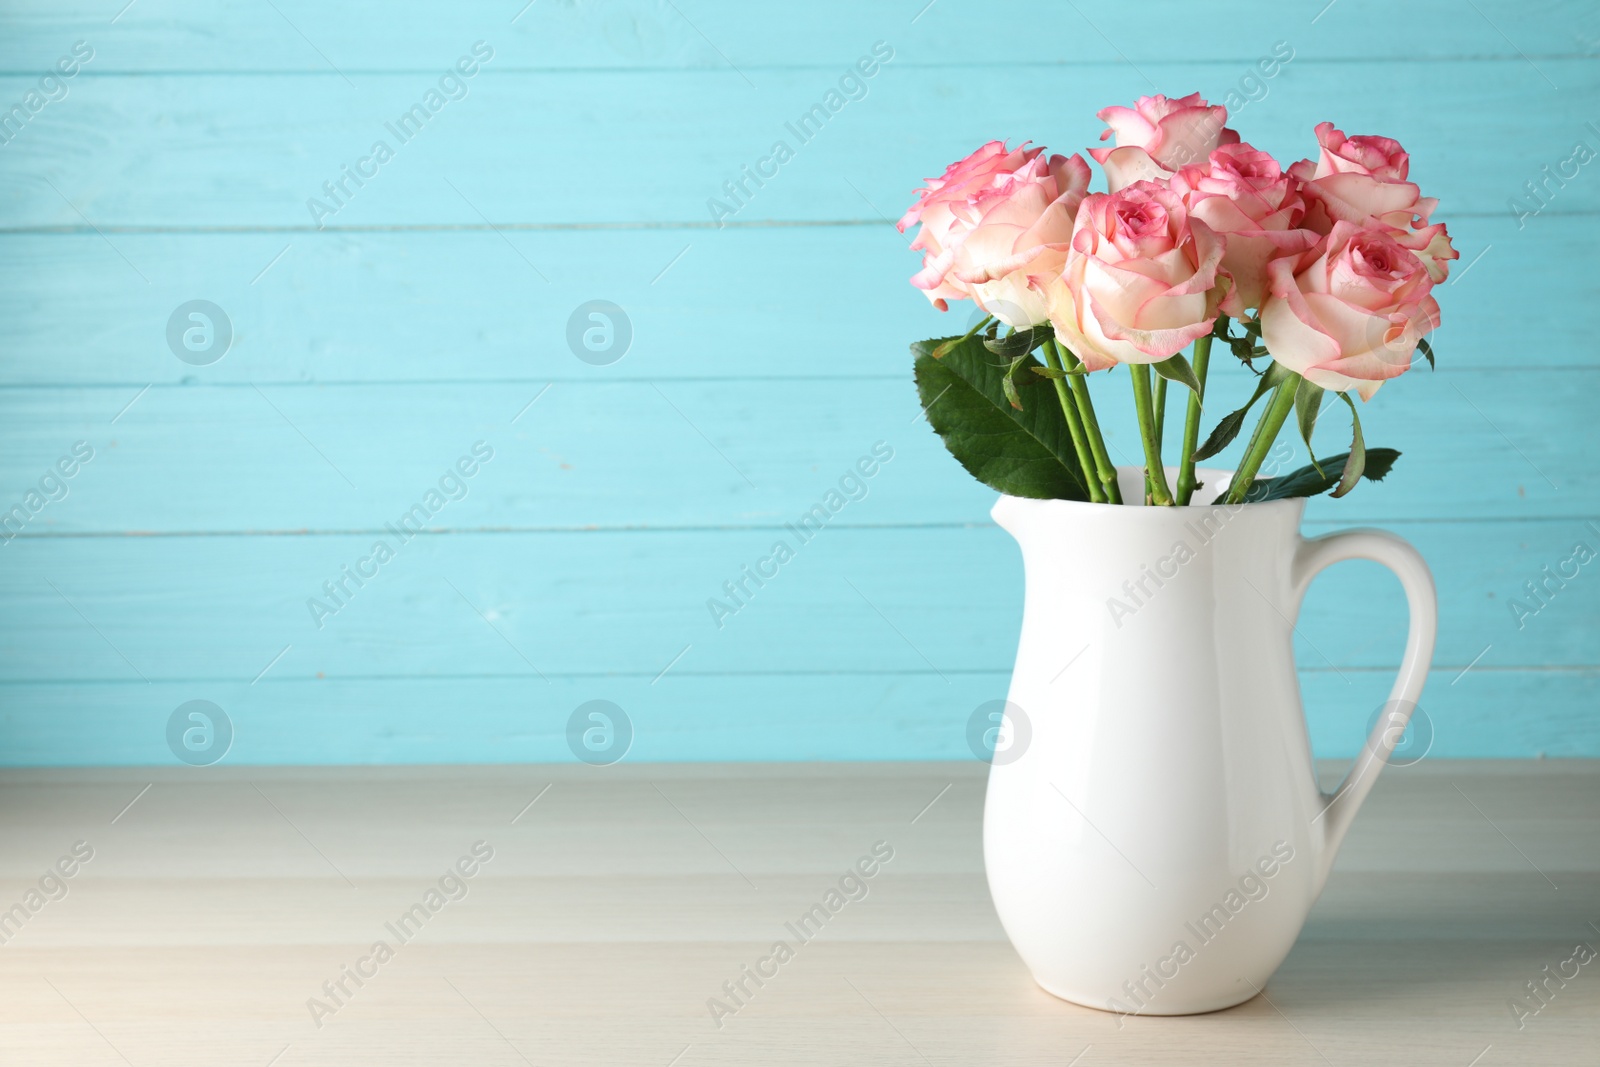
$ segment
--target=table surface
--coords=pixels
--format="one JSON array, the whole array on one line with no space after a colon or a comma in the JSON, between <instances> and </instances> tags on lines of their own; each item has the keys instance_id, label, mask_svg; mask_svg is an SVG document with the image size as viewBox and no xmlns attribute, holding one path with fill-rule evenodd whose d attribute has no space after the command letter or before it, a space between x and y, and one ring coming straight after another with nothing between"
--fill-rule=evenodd
<instances>
[{"instance_id":1,"label":"table surface","mask_svg":"<svg viewBox=\"0 0 1600 1067\"><path fill-rule=\"evenodd\" d=\"M29 1065L598 1064L686 1067L709 1064L1036 1065L1167 1064L1596 1064L1600 1025L1600 963L1532 1002L1524 985L1600 938L1600 764L1578 761L1424 764L1387 770L1361 815L1296 946L1261 998L1208 1016L1123 1019L1056 1000L1036 987L1000 930L980 866L983 767L975 763L24 770L0 772L0 912L22 903L26 920L0 949L0 1061ZM894 850L864 899L850 903L732 1013L714 1021L708 1002L760 956L878 841ZM395 926L416 903L429 918ZM71 878L46 877L59 860Z\"/></svg>"}]
</instances>

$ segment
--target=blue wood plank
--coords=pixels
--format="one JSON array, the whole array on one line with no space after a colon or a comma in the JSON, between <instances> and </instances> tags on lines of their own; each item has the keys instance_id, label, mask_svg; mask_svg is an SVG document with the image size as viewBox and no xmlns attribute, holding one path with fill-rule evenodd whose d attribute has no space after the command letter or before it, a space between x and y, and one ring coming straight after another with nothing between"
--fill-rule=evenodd
<instances>
[{"instance_id":1,"label":"blue wood plank","mask_svg":"<svg viewBox=\"0 0 1600 1067\"><path fill-rule=\"evenodd\" d=\"M891 228L875 225L757 229L522 232L508 235L529 258L550 268L548 285L492 232L116 235L116 249L94 234L0 236L0 384L84 384L459 381L600 381L721 377L746 379L875 377L902 372L909 340L965 330L971 305L940 315L906 282L919 260ZM1509 216L1463 218L1451 227L1462 257L1453 280L1438 291L1446 325L1435 341L1443 367L1503 367L1514 343L1520 368L1600 366L1598 282L1584 271L1548 270L1549 264L1581 262L1600 239L1600 217L1539 217L1520 230ZM198 297L218 304L230 318L233 346L220 362L201 368L179 360L167 346L165 327L177 306ZM591 367L570 349L566 326L580 305L601 297L625 309L633 342L620 363ZM1548 307L1535 344L1523 349L1505 320L1505 308ZM153 280L146 284L118 252ZM1385 393L1383 404L1414 382Z\"/></svg>"},{"instance_id":2,"label":"blue wood plank","mask_svg":"<svg viewBox=\"0 0 1600 1067\"><path fill-rule=\"evenodd\" d=\"M429 524L452 530L781 525L808 509L880 440L895 456L871 483L869 500L842 518L850 523L909 524L984 522L994 494L964 473L926 425L900 355L893 354L888 377L842 383L823 380L576 383L498 383L322 386L115 386L0 390L0 512L9 511L79 439L97 451L63 500L32 509L24 534L234 531L373 530L410 508L476 441L496 450L464 500L439 509ZM1594 516L1600 478L1589 459L1599 428L1588 416L1600 371L1428 370L1424 366L1387 385L1362 413L1366 440L1404 453L1393 473L1381 483L1366 482L1344 500L1314 500L1311 515L1342 522L1429 518L1448 520ZM1095 395L1114 460L1131 464L1141 457L1125 372L1095 380ZM1255 381L1242 366L1222 364L1213 380L1211 423L1245 400ZM1324 456L1348 445L1348 415L1330 407L1316 438ZM1284 469L1309 461L1294 435L1284 435ZM1238 440L1215 461L1226 468L1245 446Z\"/></svg>"},{"instance_id":3,"label":"blue wood plank","mask_svg":"<svg viewBox=\"0 0 1600 1067\"><path fill-rule=\"evenodd\" d=\"M1092 8L1092 22L1049 0L932 6L823 0L784 11L780 33L758 9L724 0L641 0L559 5L467 0L429 7L426 20L398 17L393 5L371 0L329 5L307 0L278 0L269 6L244 0L173 0L135 5L112 23L103 3L16 0L0 18L0 69L26 71L51 63L64 42L87 36L97 48L96 65L116 71L235 71L316 73L435 69L455 44L487 37L511 64L539 69L688 68L720 71L739 84L736 72L778 66L839 64L860 44L884 37L942 64L1113 64L1169 60L1178 41L1185 53L1220 63L1248 64L1279 38L1314 58L1411 60L1482 55L1513 60L1591 53L1600 31L1593 9L1579 0L1480 0L1476 16L1448 0L1414 0L1406 6L1406 23L1429 28L1425 34L1373 34L1369 27L1389 23L1393 8L1382 0L1345 0L1319 17L1320 4L1262 5L1239 0L1209 4L1202 10L1179 0L1156 0Z\"/></svg>"},{"instance_id":4,"label":"blue wood plank","mask_svg":"<svg viewBox=\"0 0 1600 1067\"><path fill-rule=\"evenodd\" d=\"M0 621L0 681L250 680L287 646L294 646L271 671L276 678L513 675L529 678L617 674L649 678L664 670L725 674L909 671L948 675L1009 668L1020 623L1022 578L1016 547L994 526L946 528L827 528L805 539L791 530L464 534L407 539L387 530L362 535L18 540L0 549L8 555L0 596L11 608ZM1397 524L1430 561L1441 587L1439 669L1596 666L1592 634L1600 618L1600 562L1573 562L1576 543L1600 558L1600 528L1570 519L1519 523ZM1337 672L1394 666L1404 643L1405 611L1396 583L1377 565L1351 562L1314 584L1299 629L1301 664ZM759 583L745 576L782 541L792 555Z\"/></svg>"},{"instance_id":5,"label":"blue wood plank","mask_svg":"<svg viewBox=\"0 0 1600 1067\"><path fill-rule=\"evenodd\" d=\"M1093 109L1152 91L1134 68L1001 68L982 78L944 67L894 69L880 70L867 97L845 106L818 131L799 138L787 128L832 87L817 71L773 70L761 95L731 92L724 79L682 72L481 73L468 97L444 105L404 141L387 127L428 92L431 83L414 74L373 74L353 93L335 77L110 76L83 81L64 102L46 109L0 152L0 214L11 227L99 227L113 240L118 227L289 227L512 223L715 223L723 217L710 201L730 202L725 187L784 141L795 155L759 188L747 182L734 222L896 218L921 179L993 137L1030 138L1070 152L1095 143L1103 129ZM1539 64L1560 92L1525 63L1441 61L1423 78L1413 66L1395 62L1292 64L1238 120L1248 140L1289 160L1315 152L1314 123L1335 117L1344 130L1397 136L1416 157L1412 176L1443 203L1437 218L1506 214L1509 199L1572 154L1600 86L1600 63L1552 58ZM1197 88L1213 93L1233 74L1207 64L1173 63L1160 67L1160 84L1175 93ZM1600 183L1574 180L1555 193L1549 211L1566 215L1600 209ZM574 166L551 166L535 146L563 146ZM0 77L0 98L20 97L32 82ZM345 165L365 169L361 186L341 176ZM323 190L335 180L345 181L343 195ZM378 166L380 140L394 156Z\"/></svg>"}]
</instances>

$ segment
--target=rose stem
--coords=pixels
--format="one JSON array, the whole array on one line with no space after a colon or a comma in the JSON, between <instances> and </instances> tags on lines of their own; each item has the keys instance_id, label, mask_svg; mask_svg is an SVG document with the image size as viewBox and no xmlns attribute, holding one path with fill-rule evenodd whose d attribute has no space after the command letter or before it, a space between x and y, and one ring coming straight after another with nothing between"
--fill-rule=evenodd
<instances>
[{"instance_id":1,"label":"rose stem","mask_svg":"<svg viewBox=\"0 0 1600 1067\"><path fill-rule=\"evenodd\" d=\"M1242 503L1249 489L1253 485L1255 476L1293 407L1296 388L1300 380L1299 375L1290 375L1277 389L1270 405L1257 424L1245 454L1230 483L1225 503Z\"/></svg>"},{"instance_id":2,"label":"rose stem","mask_svg":"<svg viewBox=\"0 0 1600 1067\"><path fill-rule=\"evenodd\" d=\"M1163 445L1164 418L1166 405L1167 379L1158 374L1153 382L1154 436L1158 456L1160 456ZM1147 474L1147 481L1146 492L1150 491Z\"/></svg>"},{"instance_id":3,"label":"rose stem","mask_svg":"<svg viewBox=\"0 0 1600 1067\"><path fill-rule=\"evenodd\" d=\"M1072 374L1070 382L1079 410L1107 502L1114 504L1123 504L1117 480L1116 470L1110 461L1089 393L1086 374ZM1071 351L1063 346L1061 351L1068 370L1077 371L1082 369L1082 363Z\"/></svg>"},{"instance_id":4,"label":"rose stem","mask_svg":"<svg viewBox=\"0 0 1600 1067\"><path fill-rule=\"evenodd\" d=\"M1180 465L1176 493L1176 503L1181 506L1189 506L1196 484L1194 453L1196 449L1212 339L1211 334L1197 340L1194 345L1192 366L1202 389L1199 393L1191 393L1188 402L1183 438L1180 450ZM1214 332L1227 336L1229 319L1225 316L1220 316Z\"/></svg>"},{"instance_id":5,"label":"rose stem","mask_svg":"<svg viewBox=\"0 0 1600 1067\"><path fill-rule=\"evenodd\" d=\"M960 340L963 342L970 339L988 324L992 320L993 316L985 316L976 323Z\"/></svg>"},{"instance_id":6,"label":"rose stem","mask_svg":"<svg viewBox=\"0 0 1600 1067\"><path fill-rule=\"evenodd\" d=\"M1167 378L1158 376L1153 383L1154 411L1154 433L1158 451L1162 448L1163 442L1164 419L1166 406Z\"/></svg>"},{"instance_id":7,"label":"rose stem","mask_svg":"<svg viewBox=\"0 0 1600 1067\"><path fill-rule=\"evenodd\" d=\"M1057 377L1052 379L1073 443L1090 497L1091 502L1104 503L1106 498L1097 478L1094 464L1079 414L1064 377ZM1056 343L1053 339L1045 342L1043 349L1047 365L1053 371L1065 373Z\"/></svg>"},{"instance_id":8,"label":"rose stem","mask_svg":"<svg viewBox=\"0 0 1600 1067\"><path fill-rule=\"evenodd\" d=\"M1168 488L1158 445L1154 433L1154 418L1150 378L1150 367L1146 364L1129 364L1140 430L1146 461L1146 473L1151 504L1169 507L1173 502Z\"/></svg>"}]
</instances>

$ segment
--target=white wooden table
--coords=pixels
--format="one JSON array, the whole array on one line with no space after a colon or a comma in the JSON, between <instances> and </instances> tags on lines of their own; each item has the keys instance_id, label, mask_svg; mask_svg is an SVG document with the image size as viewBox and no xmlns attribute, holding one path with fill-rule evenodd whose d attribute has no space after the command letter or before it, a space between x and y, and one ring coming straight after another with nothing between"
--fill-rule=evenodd
<instances>
[{"instance_id":1,"label":"white wooden table","mask_svg":"<svg viewBox=\"0 0 1600 1067\"><path fill-rule=\"evenodd\" d=\"M1261 998L1209 1017L1123 1019L1057 1001L1035 987L1002 934L980 868L980 764L99 770L0 772L0 1064L164 1065L631 1064L653 1067L723 1064L1002 1065L1203 1064L1600 1064L1600 960L1549 992L1537 1015L1524 985L1562 967L1578 943L1600 945L1600 766L1589 762L1423 763L1384 774L1298 944ZM894 857L805 945L785 930L881 840ZM708 999L735 1006L725 989L781 939L799 947L716 1026ZM462 857L473 876L439 880ZM1520 994L1526 1007L1520 1030L1510 1005ZM43 878L61 858L71 878ZM381 962L370 950L381 939L393 952ZM412 925L390 929L414 905Z\"/></svg>"}]
</instances>

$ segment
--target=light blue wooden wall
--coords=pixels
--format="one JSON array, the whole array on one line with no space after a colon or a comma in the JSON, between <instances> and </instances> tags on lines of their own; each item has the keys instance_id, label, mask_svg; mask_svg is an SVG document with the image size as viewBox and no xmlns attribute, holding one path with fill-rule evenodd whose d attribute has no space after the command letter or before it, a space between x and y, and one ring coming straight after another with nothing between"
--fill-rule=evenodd
<instances>
[{"instance_id":1,"label":"light blue wooden wall","mask_svg":"<svg viewBox=\"0 0 1600 1067\"><path fill-rule=\"evenodd\" d=\"M11 508L79 440L95 455L0 553L0 761L11 764L168 762L166 718L184 700L214 700L237 724L232 762L568 760L564 723L584 700L615 700L635 721L634 760L960 757L970 710L1003 694L1019 623L1021 574L1015 547L986 517L993 495L959 470L916 414L906 344L967 323L935 314L905 282L916 262L891 226L919 180L989 137L1030 138L1069 152L1096 142L1095 109L1149 92L1254 93L1233 124L1288 160L1309 153L1316 121L1400 137L1464 257L1441 297L1440 367L1391 383L1365 411L1368 440L1406 453L1389 481L1309 508L1311 530L1377 523L1424 550L1439 579L1444 631L1425 703L1439 756L1600 755L1600 563L1592 564L1519 629L1508 602L1580 541L1600 549L1596 245L1600 232L1600 164L1589 164L1520 224L1508 202L1582 141L1600 149L1600 8L1577 0L1243 3L841 2L769 7L716 0L423 4L157 0L11 0L0 17L0 107L11 107L79 40L94 57L0 149L0 508ZM1333 571L1313 590L1300 631L1299 662L1318 754L1350 754L1384 695L1403 640L1403 605L1388 575L1362 563ZM880 440L894 452L868 488L720 630L705 604ZM480 440L494 449L469 488L319 630L305 605ZM319 231L305 202L354 162L478 40L494 58ZM894 58L721 229L706 202L760 157L879 40ZM635 339L620 363L591 367L567 348L568 315L592 298L626 308ZM192 298L225 308L236 336L224 360L192 367L167 349L167 318ZM1125 403L1102 401L1114 447L1137 453ZM1259 92L1250 70L1282 40L1295 58ZM1246 375L1232 367L1216 394L1243 394Z\"/></svg>"}]
</instances>

